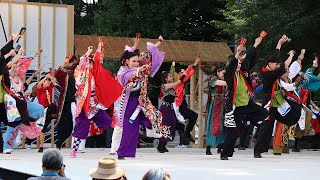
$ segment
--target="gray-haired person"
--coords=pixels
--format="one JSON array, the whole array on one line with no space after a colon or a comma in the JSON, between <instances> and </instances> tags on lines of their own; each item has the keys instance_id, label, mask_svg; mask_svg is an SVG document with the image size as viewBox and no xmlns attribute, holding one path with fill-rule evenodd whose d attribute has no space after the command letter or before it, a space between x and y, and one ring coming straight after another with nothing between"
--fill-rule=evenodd
<instances>
[{"instance_id":1,"label":"gray-haired person","mask_svg":"<svg viewBox=\"0 0 320 180\"><path fill-rule=\"evenodd\" d=\"M27 179L30 180L70 180L69 178L65 177L65 173L64 172L65 166L63 163L63 158L62 153L58 150L49 148L43 153L42 162L42 166L43 172L41 176L39 177L34 177Z\"/></svg>"},{"instance_id":2,"label":"gray-haired person","mask_svg":"<svg viewBox=\"0 0 320 180\"><path fill-rule=\"evenodd\" d=\"M171 179L170 174L166 172L162 169L160 168L156 168L158 169L151 169L143 176L142 180L169 180Z\"/></svg>"}]
</instances>

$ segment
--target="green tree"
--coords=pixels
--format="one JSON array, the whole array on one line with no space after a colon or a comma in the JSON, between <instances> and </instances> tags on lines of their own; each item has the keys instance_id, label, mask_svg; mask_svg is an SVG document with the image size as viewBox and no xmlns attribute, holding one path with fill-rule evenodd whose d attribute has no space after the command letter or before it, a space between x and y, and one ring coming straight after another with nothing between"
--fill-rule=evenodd
<instances>
[{"instance_id":1,"label":"green tree","mask_svg":"<svg viewBox=\"0 0 320 180\"><path fill-rule=\"evenodd\" d=\"M153 38L157 38L160 34L169 39L197 40L202 41L217 41L228 37L218 33L220 31L210 22L213 20L223 21L224 17L219 10L225 6L225 0L190 0L165 0L161 1L143 0L101 0L102 3L99 9L95 13L95 34L122 36L133 36L137 32L141 32L144 37Z\"/></svg>"},{"instance_id":2,"label":"green tree","mask_svg":"<svg viewBox=\"0 0 320 180\"><path fill-rule=\"evenodd\" d=\"M264 53L274 47L278 39L283 34L287 34L292 40L287 49L291 48L296 49L306 48L311 51L319 50L320 44L315 40L320 38L320 33L318 29L320 28L320 2L309 0L284 0L280 1L270 0L228 0L225 10L221 10L228 22L216 22L217 27L226 33L233 35L237 34L239 37L243 36L248 38L249 43L253 43L254 38L258 35L261 30L265 30L269 33L263 43L263 54Z\"/></svg>"}]
</instances>

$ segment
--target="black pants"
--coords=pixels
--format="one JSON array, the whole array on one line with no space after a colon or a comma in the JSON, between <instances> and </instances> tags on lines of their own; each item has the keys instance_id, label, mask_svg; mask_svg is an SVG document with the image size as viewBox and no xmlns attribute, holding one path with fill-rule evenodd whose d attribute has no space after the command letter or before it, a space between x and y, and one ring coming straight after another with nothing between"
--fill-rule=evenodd
<instances>
[{"instance_id":1,"label":"black pants","mask_svg":"<svg viewBox=\"0 0 320 180\"><path fill-rule=\"evenodd\" d=\"M189 144L183 139L183 135L185 131L185 125L181 123L178 121L177 121L176 125L176 129L180 137L179 144L180 145L184 145Z\"/></svg>"},{"instance_id":2,"label":"black pants","mask_svg":"<svg viewBox=\"0 0 320 180\"><path fill-rule=\"evenodd\" d=\"M41 132L44 133L46 133L48 130L48 126L50 125L52 118L52 114L53 116L56 112L56 107L57 109L56 105L53 104L49 106L46 112L46 116L45 123Z\"/></svg>"},{"instance_id":3,"label":"black pants","mask_svg":"<svg viewBox=\"0 0 320 180\"><path fill-rule=\"evenodd\" d=\"M188 123L186 124L185 131L186 133L190 133L193 129L196 123L198 116L198 114L190 109L186 106L183 105L179 107L179 110L182 116L186 119L188 119Z\"/></svg>"},{"instance_id":4,"label":"black pants","mask_svg":"<svg viewBox=\"0 0 320 180\"><path fill-rule=\"evenodd\" d=\"M291 109L289 112L286 116L281 116L277 110L277 108L275 108L271 107L269 112L270 116L269 115L269 120L264 121L260 126L258 130L257 142L255 146L254 151L256 153L260 153L267 152L269 148L272 137L272 134L275 120L279 121L280 122L289 126L291 126L295 124L299 121L301 114L301 105L289 100L286 101L291 105Z\"/></svg>"},{"instance_id":5,"label":"black pants","mask_svg":"<svg viewBox=\"0 0 320 180\"><path fill-rule=\"evenodd\" d=\"M157 150L160 152L164 152L166 148L167 142L165 141L159 141L159 143L157 147Z\"/></svg>"},{"instance_id":6,"label":"black pants","mask_svg":"<svg viewBox=\"0 0 320 180\"><path fill-rule=\"evenodd\" d=\"M58 139L56 143L57 147L59 147L60 148L66 139L71 135L73 128L73 124L71 108L71 102L65 102L63 108L61 116L59 121L58 128Z\"/></svg>"},{"instance_id":7,"label":"black pants","mask_svg":"<svg viewBox=\"0 0 320 180\"><path fill-rule=\"evenodd\" d=\"M5 104L4 103L0 103L0 122L4 122L2 123L7 124L8 122L7 115L6 111L7 113L5 106Z\"/></svg>"},{"instance_id":8,"label":"black pants","mask_svg":"<svg viewBox=\"0 0 320 180\"><path fill-rule=\"evenodd\" d=\"M267 118L268 114L267 110L260 106L256 104L252 101L250 100L247 106L244 106L236 107L234 111L234 118L237 127L227 127L225 128L226 134L222 152L221 151L221 156L226 157L232 157L233 155L234 148L236 141L240 134L240 127L242 126L242 122L243 122L249 119L252 124L256 124L260 121L262 121Z\"/></svg>"}]
</instances>

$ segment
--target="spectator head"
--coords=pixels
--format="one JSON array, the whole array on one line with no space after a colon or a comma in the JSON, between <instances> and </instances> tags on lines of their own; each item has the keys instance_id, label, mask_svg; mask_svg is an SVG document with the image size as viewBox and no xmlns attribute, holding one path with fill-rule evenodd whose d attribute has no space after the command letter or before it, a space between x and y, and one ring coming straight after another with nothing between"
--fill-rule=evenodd
<instances>
[{"instance_id":1,"label":"spectator head","mask_svg":"<svg viewBox=\"0 0 320 180\"><path fill-rule=\"evenodd\" d=\"M107 158L103 158L99 160L97 168L90 169L89 173L93 180L126 180L125 171L118 167L117 163L116 163L115 159Z\"/></svg>"},{"instance_id":2,"label":"spectator head","mask_svg":"<svg viewBox=\"0 0 320 180\"><path fill-rule=\"evenodd\" d=\"M56 172L60 171L60 170L63 165L63 156L61 152L59 150L50 148L43 153L42 162L43 171L56 171Z\"/></svg>"},{"instance_id":3,"label":"spectator head","mask_svg":"<svg viewBox=\"0 0 320 180\"><path fill-rule=\"evenodd\" d=\"M159 168L155 169L151 169L143 176L142 180L170 180L171 178L170 179L170 174L169 174L161 169Z\"/></svg>"}]
</instances>

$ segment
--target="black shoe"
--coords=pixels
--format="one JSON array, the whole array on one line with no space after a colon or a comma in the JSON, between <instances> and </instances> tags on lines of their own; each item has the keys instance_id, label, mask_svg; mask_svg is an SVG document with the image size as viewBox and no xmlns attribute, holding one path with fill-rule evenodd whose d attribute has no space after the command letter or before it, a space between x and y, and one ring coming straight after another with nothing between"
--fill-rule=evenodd
<instances>
[{"instance_id":1,"label":"black shoe","mask_svg":"<svg viewBox=\"0 0 320 180\"><path fill-rule=\"evenodd\" d=\"M238 150L245 150L247 148L240 146L239 145Z\"/></svg>"},{"instance_id":2,"label":"black shoe","mask_svg":"<svg viewBox=\"0 0 320 180\"><path fill-rule=\"evenodd\" d=\"M281 155L281 153L274 153L274 155Z\"/></svg>"},{"instance_id":3,"label":"black shoe","mask_svg":"<svg viewBox=\"0 0 320 180\"><path fill-rule=\"evenodd\" d=\"M206 151L206 155L212 155L211 148L211 146L207 146Z\"/></svg>"},{"instance_id":4,"label":"black shoe","mask_svg":"<svg viewBox=\"0 0 320 180\"><path fill-rule=\"evenodd\" d=\"M220 159L223 160L229 160L228 157L220 156Z\"/></svg>"},{"instance_id":5,"label":"black shoe","mask_svg":"<svg viewBox=\"0 0 320 180\"><path fill-rule=\"evenodd\" d=\"M222 152L222 148L218 148L217 151L218 155L219 154Z\"/></svg>"},{"instance_id":6,"label":"black shoe","mask_svg":"<svg viewBox=\"0 0 320 180\"><path fill-rule=\"evenodd\" d=\"M40 153L44 152L43 151L43 147L40 147L38 151Z\"/></svg>"},{"instance_id":7,"label":"black shoe","mask_svg":"<svg viewBox=\"0 0 320 180\"><path fill-rule=\"evenodd\" d=\"M262 158L261 154L259 153L254 153L254 158Z\"/></svg>"},{"instance_id":8,"label":"black shoe","mask_svg":"<svg viewBox=\"0 0 320 180\"><path fill-rule=\"evenodd\" d=\"M161 149L157 148L157 151L160 153L165 153L165 149Z\"/></svg>"},{"instance_id":9,"label":"black shoe","mask_svg":"<svg viewBox=\"0 0 320 180\"><path fill-rule=\"evenodd\" d=\"M166 148L165 147L164 152L168 152L170 151Z\"/></svg>"},{"instance_id":10,"label":"black shoe","mask_svg":"<svg viewBox=\"0 0 320 180\"><path fill-rule=\"evenodd\" d=\"M185 133L183 134L183 138L184 138L193 143L195 143L195 141L192 137L190 133Z\"/></svg>"},{"instance_id":11,"label":"black shoe","mask_svg":"<svg viewBox=\"0 0 320 180\"><path fill-rule=\"evenodd\" d=\"M121 156L118 156L118 160L125 160L125 157Z\"/></svg>"},{"instance_id":12,"label":"black shoe","mask_svg":"<svg viewBox=\"0 0 320 180\"><path fill-rule=\"evenodd\" d=\"M300 152L300 149L298 148L294 148L293 147L292 152Z\"/></svg>"}]
</instances>

